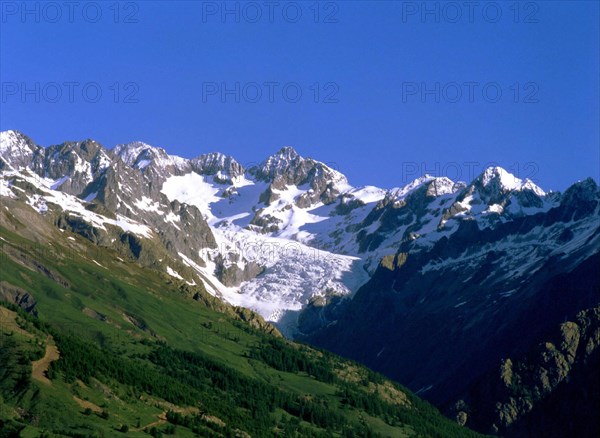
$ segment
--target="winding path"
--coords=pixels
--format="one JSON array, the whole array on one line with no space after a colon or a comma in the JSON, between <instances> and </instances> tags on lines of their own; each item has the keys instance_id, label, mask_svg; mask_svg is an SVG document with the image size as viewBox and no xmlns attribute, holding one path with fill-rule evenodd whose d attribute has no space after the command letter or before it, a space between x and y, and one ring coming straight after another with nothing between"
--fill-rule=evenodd
<instances>
[{"instance_id":1,"label":"winding path","mask_svg":"<svg viewBox=\"0 0 600 438\"><path fill-rule=\"evenodd\" d=\"M37 380L49 385L52 385L52 382L47 378L46 373L49 367L52 362L58 360L60 356L58 349L55 345L50 345L49 342L51 338L47 338L48 345L47 343L45 354L44 357L38 360L32 362L32 377Z\"/></svg>"}]
</instances>

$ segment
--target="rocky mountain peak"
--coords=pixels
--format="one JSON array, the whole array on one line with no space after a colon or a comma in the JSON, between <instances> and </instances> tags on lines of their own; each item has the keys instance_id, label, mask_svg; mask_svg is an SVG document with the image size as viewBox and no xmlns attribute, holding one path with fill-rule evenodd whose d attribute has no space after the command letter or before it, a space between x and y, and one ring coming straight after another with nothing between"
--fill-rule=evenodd
<instances>
[{"instance_id":1,"label":"rocky mountain peak","mask_svg":"<svg viewBox=\"0 0 600 438\"><path fill-rule=\"evenodd\" d=\"M94 140L92 139L89 139L81 141L66 142L58 145L54 145L47 148L47 155L52 156L56 159L61 159L69 154L78 156L82 159L88 161L92 160L100 151L104 151L104 147Z\"/></svg>"},{"instance_id":2,"label":"rocky mountain peak","mask_svg":"<svg viewBox=\"0 0 600 438\"><path fill-rule=\"evenodd\" d=\"M455 193L462 189L466 188L466 183L462 182L463 181L456 182L446 177L437 177L430 181L426 184L427 188L427 196L440 196Z\"/></svg>"},{"instance_id":3,"label":"rocky mountain peak","mask_svg":"<svg viewBox=\"0 0 600 438\"><path fill-rule=\"evenodd\" d=\"M82 141L72 141L50 146L44 149L40 148L40 153L35 156L30 166L38 175L55 180L53 187L73 195L79 195L85 190L86 186L107 169L111 166L112 162L105 148L94 140L89 139Z\"/></svg>"},{"instance_id":4,"label":"rocky mountain peak","mask_svg":"<svg viewBox=\"0 0 600 438\"><path fill-rule=\"evenodd\" d=\"M126 164L131 167L135 164L139 156L145 151L153 148L153 147L143 142L139 141L135 141L130 143L117 145L112 151Z\"/></svg>"},{"instance_id":5,"label":"rocky mountain peak","mask_svg":"<svg viewBox=\"0 0 600 438\"><path fill-rule=\"evenodd\" d=\"M203 154L191 160L191 163L193 170L202 175L210 175L214 176L217 182L224 182L232 183L233 179L237 178L243 175L245 171L244 167L232 157L218 152L212 152L214 153Z\"/></svg>"},{"instance_id":6,"label":"rocky mountain peak","mask_svg":"<svg viewBox=\"0 0 600 438\"><path fill-rule=\"evenodd\" d=\"M283 176L287 180L294 180L289 182L294 184L299 176L305 177L309 167L307 165L306 160L297 153L293 147L282 147L278 152L270 156L254 169L253 172L257 178L265 180L272 180L279 176Z\"/></svg>"},{"instance_id":7,"label":"rocky mountain peak","mask_svg":"<svg viewBox=\"0 0 600 438\"><path fill-rule=\"evenodd\" d=\"M345 189L349 187L346 177L342 174L323 163L310 158L301 157L292 147L284 147L275 154L270 156L258 166L249 169L250 173L258 180L270 182L274 189L281 190L290 185L301 186L308 186L310 190L301 197L295 203L303 209L318 202L329 203Z\"/></svg>"},{"instance_id":8,"label":"rocky mountain peak","mask_svg":"<svg viewBox=\"0 0 600 438\"><path fill-rule=\"evenodd\" d=\"M487 186L492 183L499 181L505 186L512 186L517 182L517 178L503 168L498 166L490 166L483 171L479 178L483 186Z\"/></svg>"},{"instance_id":9,"label":"rocky mountain peak","mask_svg":"<svg viewBox=\"0 0 600 438\"><path fill-rule=\"evenodd\" d=\"M0 151L3 155L8 152L12 150L27 148L33 143L31 139L24 134L18 131L14 130L8 130L0 132Z\"/></svg>"},{"instance_id":10,"label":"rocky mountain peak","mask_svg":"<svg viewBox=\"0 0 600 438\"><path fill-rule=\"evenodd\" d=\"M521 179L500 167L494 166L486 169L458 195L455 205L455 212L469 210L475 213L481 212L489 208L489 212L501 213L508 204L513 203L512 211L520 210L519 199L526 203L520 207L536 206L540 208L543 204L542 200L546 195L544 191L528 179Z\"/></svg>"},{"instance_id":11,"label":"rocky mountain peak","mask_svg":"<svg viewBox=\"0 0 600 438\"><path fill-rule=\"evenodd\" d=\"M182 170L189 166L189 160L173 155L169 155L164 148L152 146L143 142L136 141L128 144L117 145L114 149L114 153L122 159L128 166L144 171L151 169L162 176L166 176L165 171L169 170L173 171Z\"/></svg>"},{"instance_id":12,"label":"rocky mountain peak","mask_svg":"<svg viewBox=\"0 0 600 438\"><path fill-rule=\"evenodd\" d=\"M298 152L291 146L283 146L277 153L273 155L279 157L288 161L289 161L293 160L297 158L301 158Z\"/></svg>"},{"instance_id":13,"label":"rocky mountain peak","mask_svg":"<svg viewBox=\"0 0 600 438\"><path fill-rule=\"evenodd\" d=\"M598 214L597 210L600 203L600 188L592 178L588 178L572 185L564 192L560 199L560 204L565 215L576 220L589 214Z\"/></svg>"},{"instance_id":14,"label":"rocky mountain peak","mask_svg":"<svg viewBox=\"0 0 600 438\"><path fill-rule=\"evenodd\" d=\"M600 189L597 183L591 177L581 181L577 182L568 188L562 196L563 202L569 200L569 198L577 198L578 201L587 201L597 199L600 194Z\"/></svg>"}]
</instances>

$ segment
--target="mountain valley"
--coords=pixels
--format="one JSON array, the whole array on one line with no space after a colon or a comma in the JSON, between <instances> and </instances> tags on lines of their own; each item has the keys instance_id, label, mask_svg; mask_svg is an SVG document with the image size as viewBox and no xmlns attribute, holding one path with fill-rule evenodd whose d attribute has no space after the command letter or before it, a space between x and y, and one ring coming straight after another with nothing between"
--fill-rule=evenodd
<instances>
[{"instance_id":1,"label":"mountain valley","mask_svg":"<svg viewBox=\"0 0 600 438\"><path fill-rule=\"evenodd\" d=\"M110 403L68 433L96 426L96 417L123 402L131 412L107 421L113 429L126 425L134 433L134 412L141 409L161 425L189 424L182 436L193 436L194 428L220 436L288 436L286 426L299 436L350 433L344 427L385 436L477 436L468 427L487 435L525 436L595 436L600 429L594 413L600 408L597 371L600 337L600 188L592 178L577 182L562 193L549 192L498 167L487 168L470 183L427 174L399 188L353 187L342 173L287 146L248 169L232 157L212 152L190 159L169 155L164 149L136 141L109 149L90 139L43 147L18 131L0 132L0 223L2 255L0 299L11 304L2 321L9 347L37 359L39 346L57 345L60 356L46 373L63 397L98 400L102 391L111 393ZM270 402L259 423L250 421L242 399L250 394L229 390L242 381ZM136 374L116 374L113 367L132 367L141 360L148 376L164 372L180 393L174 394L159 385L143 385ZM198 402L209 396L206 382L187 380L186 371L201 374L207 369L216 370L223 393L198 409ZM46 386L37 397L31 383L24 383L19 404L27 399L32 411L58 403ZM2 405L16 430L26 417L5 397ZM98 372L85 371L74 358L81 351L96 361ZM407 390L359 365L320 350L321 348L363 364L406 386ZM36 417L45 430L59 430L59 425L40 412ZM453 421L447 420L410 391L436 405ZM228 414L223 399L240 408ZM110 352L103 363L100 347Z\"/></svg>"}]
</instances>

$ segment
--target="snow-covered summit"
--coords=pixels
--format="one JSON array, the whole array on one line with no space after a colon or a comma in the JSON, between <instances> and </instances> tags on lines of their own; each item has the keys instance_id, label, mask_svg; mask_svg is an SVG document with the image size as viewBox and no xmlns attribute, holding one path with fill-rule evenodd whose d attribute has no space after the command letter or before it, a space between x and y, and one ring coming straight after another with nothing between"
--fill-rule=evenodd
<instances>
[{"instance_id":1,"label":"snow-covered summit","mask_svg":"<svg viewBox=\"0 0 600 438\"><path fill-rule=\"evenodd\" d=\"M4 154L8 152L16 150L27 146L27 142L28 138L23 134L18 131L10 130L0 132L0 153Z\"/></svg>"},{"instance_id":2,"label":"snow-covered summit","mask_svg":"<svg viewBox=\"0 0 600 438\"><path fill-rule=\"evenodd\" d=\"M0 132L0 169L7 166L12 168L25 167L32 158L37 149L34 143L25 135L18 131L9 130Z\"/></svg>"},{"instance_id":3,"label":"snow-covered summit","mask_svg":"<svg viewBox=\"0 0 600 438\"><path fill-rule=\"evenodd\" d=\"M129 143L116 145L113 150L116 155L121 158L122 161L130 167L134 165L139 155L144 151L148 149L152 149L153 147L143 142L139 141Z\"/></svg>"},{"instance_id":4,"label":"snow-covered summit","mask_svg":"<svg viewBox=\"0 0 600 438\"><path fill-rule=\"evenodd\" d=\"M446 212L442 221L444 225L449 218L474 218L478 220L480 227L493 226L498 220L502 222L512 217L535 214L541 212L547 211L555 205L557 198L549 196L529 179L520 179L501 167L495 166L486 169L457 195L456 200Z\"/></svg>"},{"instance_id":5,"label":"snow-covered summit","mask_svg":"<svg viewBox=\"0 0 600 438\"><path fill-rule=\"evenodd\" d=\"M175 168L179 168L183 167L187 164L187 160L178 156L168 154L165 149L158 147L152 146L140 141L137 141L126 144L122 144L115 146L114 153L121 158L126 165L142 170L151 164L161 169L171 166Z\"/></svg>"},{"instance_id":6,"label":"snow-covered summit","mask_svg":"<svg viewBox=\"0 0 600 438\"><path fill-rule=\"evenodd\" d=\"M298 152L291 146L284 146L278 151L267 159L266 161L290 162L294 160L302 158Z\"/></svg>"},{"instance_id":7,"label":"snow-covered summit","mask_svg":"<svg viewBox=\"0 0 600 438\"><path fill-rule=\"evenodd\" d=\"M544 196L546 193L529 179L521 179L515 176L501 167L497 166L493 167L488 167L475 181L480 182L483 187L493 187L501 189L503 191L517 191L530 190L539 196Z\"/></svg>"},{"instance_id":8,"label":"snow-covered summit","mask_svg":"<svg viewBox=\"0 0 600 438\"><path fill-rule=\"evenodd\" d=\"M267 158L257 166L256 166L250 170L258 179L271 180L278 176L282 176L296 171L303 167L305 160L291 147L283 147L277 152Z\"/></svg>"},{"instance_id":9,"label":"snow-covered summit","mask_svg":"<svg viewBox=\"0 0 600 438\"><path fill-rule=\"evenodd\" d=\"M422 187L427 186L427 195L432 196L439 196L454 193L460 189L465 187L465 184L461 182L456 182L446 177L436 177L426 174L409 183L403 187L390 190L390 196L395 200L400 200L404 199L409 195Z\"/></svg>"}]
</instances>

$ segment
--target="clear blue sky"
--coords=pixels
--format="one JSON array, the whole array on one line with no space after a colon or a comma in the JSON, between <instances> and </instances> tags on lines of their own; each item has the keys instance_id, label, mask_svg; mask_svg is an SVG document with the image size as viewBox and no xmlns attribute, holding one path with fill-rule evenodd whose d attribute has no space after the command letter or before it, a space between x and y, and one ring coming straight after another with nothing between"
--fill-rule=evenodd
<instances>
[{"instance_id":1,"label":"clear blue sky","mask_svg":"<svg viewBox=\"0 0 600 438\"><path fill-rule=\"evenodd\" d=\"M108 147L138 139L165 148L171 153L189 157L214 150L233 155L244 165L262 159L286 144L294 146L300 153L333 164L356 185L399 186L423 171L465 180L492 161L522 176L530 176L545 189L563 190L573 182L591 175L598 181L600 161L599 118L599 2L494 2L484 11L485 1L471 11L462 3L427 2L430 12L419 10L422 2L319 2L279 2L272 12L263 3L228 3L228 8L240 12L222 15L221 2L82 2L73 10L63 3L30 2L24 11L20 2L2 2L0 72L2 85L0 129L19 129L43 145L92 137ZM221 95L223 88L234 89L239 83L239 104L234 93ZM298 87L303 96L294 104ZM103 94L95 104L97 90Z\"/></svg>"}]
</instances>

